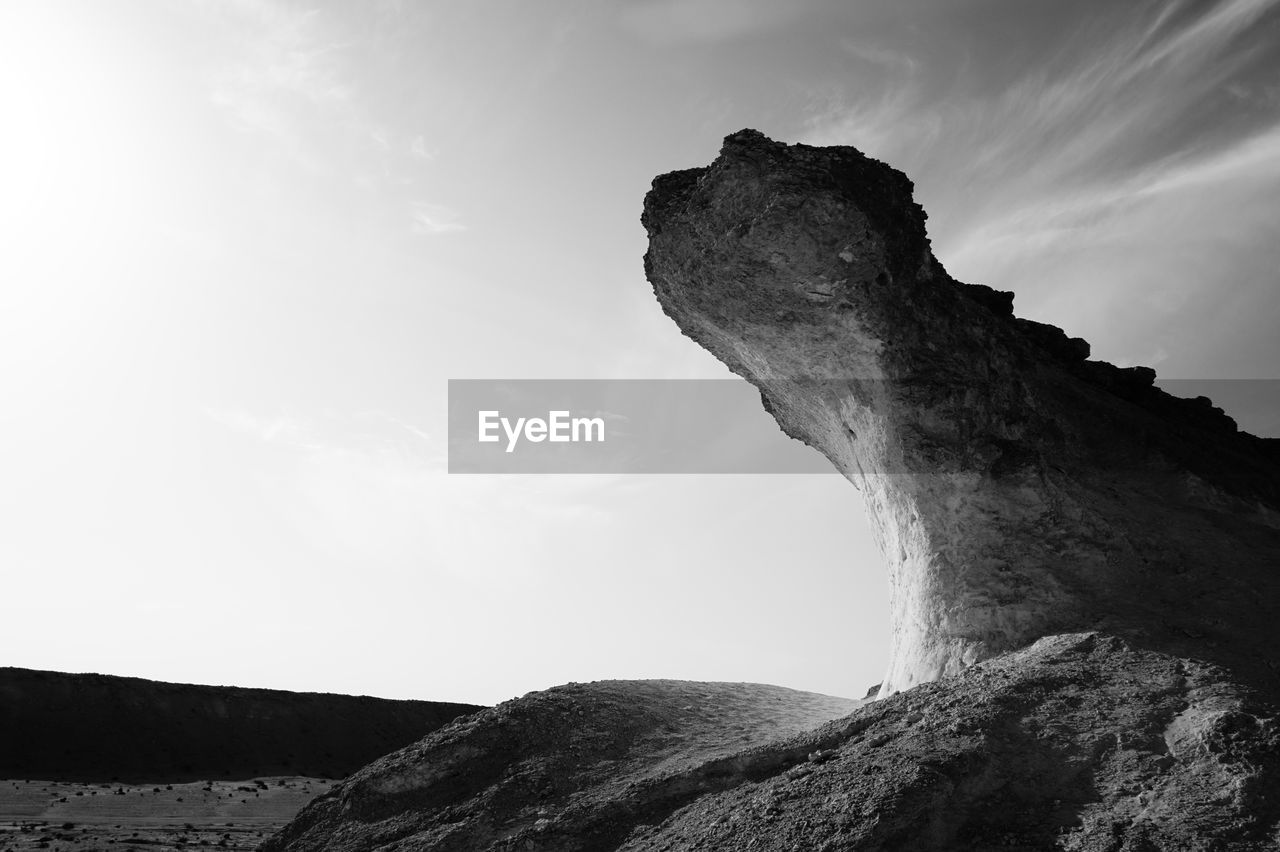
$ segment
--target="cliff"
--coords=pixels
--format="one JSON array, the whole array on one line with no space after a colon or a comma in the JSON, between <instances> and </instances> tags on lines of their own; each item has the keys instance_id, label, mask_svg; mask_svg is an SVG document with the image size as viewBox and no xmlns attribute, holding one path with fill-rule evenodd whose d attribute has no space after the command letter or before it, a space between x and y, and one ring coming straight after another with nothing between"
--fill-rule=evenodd
<instances>
[{"instance_id":1,"label":"cliff","mask_svg":"<svg viewBox=\"0 0 1280 852\"><path fill-rule=\"evenodd\" d=\"M282 775L340 778L383 754L413 742L460 715L482 709L471 705L271 690L164 683L135 678L0 668L0 778L72 781L173 782Z\"/></svg>"}]
</instances>

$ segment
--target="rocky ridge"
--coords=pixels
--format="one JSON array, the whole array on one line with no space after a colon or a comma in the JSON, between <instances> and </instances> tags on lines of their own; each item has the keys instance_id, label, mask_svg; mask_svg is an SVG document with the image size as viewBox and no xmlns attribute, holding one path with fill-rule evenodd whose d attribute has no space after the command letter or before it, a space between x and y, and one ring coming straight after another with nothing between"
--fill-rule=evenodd
<instances>
[{"instance_id":1,"label":"rocky ridge","mask_svg":"<svg viewBox=\"0 0 1280 852\"><path fill-rule=\"evenodd\" d=\"M66 781L181 782L203 779L241 779L277 775L340 778L387 752L413 742L455 718L482 708L474 705L231 687L179 684L96 674L73 674L0 667L0 778Z\"/></svg>"},{"instance_id":2,"label":"rocky ridge","mask_svg":"<svg viewBox=\"0 0 1280 852\"><path fill-rule=\"evenodd\" d=\"M556 687L459 720L408 748L378 760L322 795L262 847L262 852L355 852L409 850L440 852L650 852L703 849L732 851L941 850L1268 850L1280 843L1280 728L1274 710L1215 665L1136 648L1118 637L1087 633L1054 636L879 701L857 703L759 685L621 681Z\"/></svg>"},{"instance_id":3,"label":"rocky ridge","mask_svg":"<svg viewBox=\"0 0 1280 852\"><path fill-rule=\"evenodd\" d=\"M703 793L728 789L751 778L764 778L803 761L814 744L805 739L773 744L851 712L860 702L757 684L706 683L656 680L569 684L513 700L451 725L416 744L373 763L307 807L293 823L269 841L262 852L314 850L424 849L439 850L592 850L617 848L638 825L655 824Z\"/></svg>"}]
</instances>

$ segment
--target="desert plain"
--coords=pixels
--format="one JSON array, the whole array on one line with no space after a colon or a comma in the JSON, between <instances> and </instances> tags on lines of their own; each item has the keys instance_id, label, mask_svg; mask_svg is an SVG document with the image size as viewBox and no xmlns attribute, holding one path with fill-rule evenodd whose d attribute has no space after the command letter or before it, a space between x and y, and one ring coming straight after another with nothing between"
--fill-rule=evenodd
<instances>
[{"instance_id":1,"label":"desert plain","mask_svg":"<svg viewBox=\"0 0 1280 852\"><path fill-rule=\"evenodd\" d=\"M174 850L204 847L238 850L253 849L295 815L313 797L329 789L332 779L301 776L276 776L237 781L214 780L179 783L137 784L65 782L30 779L0 780L0 852L14 852L36 849L57 852L97 850Z\"/></svg>"}]
</instances>

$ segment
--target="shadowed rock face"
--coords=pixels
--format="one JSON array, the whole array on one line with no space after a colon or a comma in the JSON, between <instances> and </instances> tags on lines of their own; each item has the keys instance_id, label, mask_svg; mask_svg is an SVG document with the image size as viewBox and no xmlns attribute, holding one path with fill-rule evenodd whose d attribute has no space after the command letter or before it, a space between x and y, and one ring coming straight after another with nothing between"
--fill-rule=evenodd
<instances>
[{"instance_id":1,"label":"shadowed rock face","mask_svg":"<svg viewBox=\"0 0 1280 852\"><path fill-rule=\"evenodd\" d=\"M848 147L787 146L748 129L728 137L712 166L662 175L646 198L643 219L651 240L645 269L661 304L683 331L760 389L765 406L788 434L816 447L862 489L891 572L893 644L882 696L927 681L1052 633L1101 629L1152 647L1229 662L1257 686L1274 689L1280 604L1280 444L1245 434L1207 400L1179 400L1152 387L1154 371L1087 360L1089 345L1052 327L1012 316L1012 294L954 281L930 253L923 210L912 201L912 184L899 172Z\"/></svg>"}]
</instances>

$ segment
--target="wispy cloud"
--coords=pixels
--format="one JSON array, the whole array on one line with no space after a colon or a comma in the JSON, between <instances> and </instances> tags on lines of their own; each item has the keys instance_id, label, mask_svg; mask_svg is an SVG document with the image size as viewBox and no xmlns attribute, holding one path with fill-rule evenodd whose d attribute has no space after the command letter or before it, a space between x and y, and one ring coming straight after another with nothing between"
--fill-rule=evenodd
<instances>
[{"instance_id":1,"label":"wispy cloud","mask_svg":"<svg viewBox=\"0 0 1280 852\"><path fill-rule=\"evenodd\" d=\"M260 140L259 151L283 156L306 173L355 188L397 227L407 206L410 230L419 235L442 235L466 230L455 211L443 204L422 199L425 170L433 168L439 154L423 134L380 107L376 92L387 82L369 72L368 56L380 53L378 27L353 30L341 7L307 8L276 0L236 0L225 4L206 3L202 8L231 34L218 64L207 74L210 98L233 126ZM383 4L379 16L393 18L402 13L396 4Z\"/></svg>"},{"instance_id":2,"label":"wispy cloud","mask_svg":"<svg viewBox=\"0 0 1280 852\"><path fill-rule=\"evenodd\" d=\"M458 221L458 213L445 206L426 202L416 201L410 204L410 216L412 230L416 233L426 235L440 235L465 231L467 227Z\"/></svg>"},{"instance_id":3,"label":"wispy cloud","mask_svg":"<svg viewBox=\"0 0 1280 852\"><path fill-rule=\"evenodd\" d=\"M1224 0L1209 9L1195 22L1163 41L1157 40L1162 27L1171 12L1188 8L1188 3L1170 2L1149 32L1155 45L1144 54L1139 65L1145 70L1167 60L1187 60L1199 53L1213 51L1255 23L1275 5L1275 0Z\"/></svg>"},{"instance_id":4,"label":"wispy cloud","mask_svg":"<svg viewBox=\"0 0 1280 852\"><path fill-rule=\"evenodd\" d=\"M442 470L447 466L442 443L433 438L427 430L405 418L382 410L371 410L342 415L330 412L322 416L305 416L289 412L261 413L242 408L207 407L203 410L207 417L235 432L252 437L265 444L308 450L388 456Z\"/></svg>"},{"instance_id":5,"label":"wispy cloud","mask_svg":"<svg viewBox=\"0 0 1280 852\"><path fill-rule=\"evenodd\" d=\"M956 276L1018 291L1020 312L1061 324L1094 340L1103 356L1127 361L1183 350L1182 364L1211 355L1198 341L1177 341L1203 313L1209 292L1217 294L1220 321L1252 322L1244 306L1224 307L1223 302L1261 298L1251 278L1277 260L1275 214L1264 201L1280 190L1280 122L1274 110L1230 108L1244 93L1262 92L1279 56L1259 23L1276 17L1276 0L1228 0L1214 5L1171 1L1144 18L1145 6L1110 11L1110 37L1099 40L1079 33L1045 49L1046 61L1011 72L997 82L966 80L962 68L941 86L947 68L909 75L889 65L878 95L851 93L811 115L805 140L815 144L852 144L906 171L916 181L938 255ZM1274 314L1257 303L1256 315Z\"/></svg>"},{"instance_id":6,"label":"wispy cloud","mask_svg":"<svg viewBox=\"0 0 1280 852\"><path fill-rule=\"evenodd\" d=\"M315 442L307 423L299 418L285 414L263 415L255 414L243 409L207 407L203 410L206 416L237 433L252 436L265 443L277 443L303 447L314 446Z\"/></svg>"},{"instance_id":7,"label":"wispy cloud","mask_svg":"<svg viewBox=\"0 0 1280 852\"><path fill-rule=\"evenodd\" d=\"M272 141L304 167L313 171L350 172L352 160L376 159L382 166L374 170L390 178L388 163L396 158L420 164L435 158L424 137L397 126L394 116L380 115L368 95L364 56L377 50L376 35L354 36L338 10L307 8L276 0L234 0L226 3L203 3L205 14L229 31L228 47L207 75L211 100L236 127ZM391 6L384 13L393 16L400 14Z\"/></svg>"},{"instance_id":8,"label":"wispy cloud","mask_svg":"<svg viewBox=\"0 0 1280 852\"><path fill-rule=\"evenodd\" d=\"M327 164L307 132L308 124L318 119L350 121L352 117L351 89L341 70L343 43L326 32L321 14L315 9L302 9L267 0L238 0L230 3L204 6L206 12L228 26L234 35L234 51L208 73L210 97L236 127L271 139L298 163L312 171L324 171Z\"/></svg>"},{"instance_id":9,"label":"wispy cloud","mask_svg":"<svg viewBox=\"0 0 1280 852\"><path fill-rule=\"evenodd\" d=\"M421 135L417 135L412 140L410 144L410 152L412 156L429 162L435 160L437 153L428 148L425 137Z\"/></svg>"},{"instance_id":10,"label":"wispy cloud","mask_svg":"<svg viewBox=\"0 0 1280 852\"><path fill-rule=\"evenodd\" d=\"M920 67L920 62L908 52L889 48L883 45L869 43L847 37L840 39L840 46L847 54L865 62L880 66L909 75L916 73Z\"/></svg>"}]
</instances>

